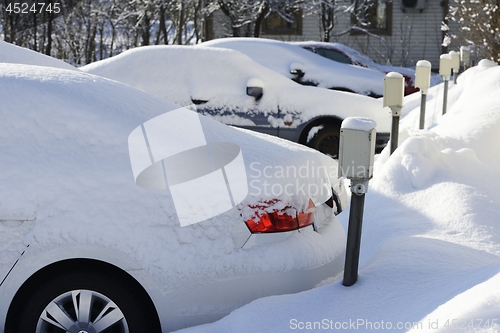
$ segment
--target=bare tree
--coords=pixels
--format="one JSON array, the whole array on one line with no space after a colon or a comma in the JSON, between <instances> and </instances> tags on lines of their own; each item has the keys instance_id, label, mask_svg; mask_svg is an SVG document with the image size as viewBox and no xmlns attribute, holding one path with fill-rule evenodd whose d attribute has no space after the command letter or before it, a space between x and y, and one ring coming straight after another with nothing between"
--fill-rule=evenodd
<instances>
[{"instance_id":1,"label":"bare tree","mask_svg":"<svg viewBox=\"0 0 500 333\"><path fill-rule=\"evenodd\" d=\"M448 42L455 41L463 45L473 45L480 46L479 51L482 57L489 58L500 63L500 0L456 0L450 4L449 20L459 27L457 34L450 34L448 29L444 42Z\"/></svg>"}]
</instances>

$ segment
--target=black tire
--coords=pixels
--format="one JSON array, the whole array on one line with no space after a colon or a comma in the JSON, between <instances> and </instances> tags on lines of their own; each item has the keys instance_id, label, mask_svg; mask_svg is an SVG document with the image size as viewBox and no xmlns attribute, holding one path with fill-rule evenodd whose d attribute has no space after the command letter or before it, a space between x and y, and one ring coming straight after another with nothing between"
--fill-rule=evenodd
<instances>
[{"instance_id":1,"label":"black tire","mask_svg":"<svg viewBox=\"0 0 500 333\"><path fill-rule=\"evenodd\" d=\"M13 331L20 333L56 333L68 331L72 333L96 333L94 325L106 327L101 333L140 333L149 332L160 333L160 327L156 314L151 313L145 305L145 300L143 295L120 279L109 276L105 272L91 271L83 269L78 269L54 277L47 281L42 282L27 301L20 316L21 320L18 324L18 329ZM49 322L54 318L54 314L61 316L54 322L63 323L65 330L57 327L54 323ZM71 319L74 325L69 328ZM106 306L111 310L105 311ZM81 314L79 319L76 312Z\"/></svg>"},{"instance_id":2,"label":"black tire","mask_svg":"<svg viewBox=\"0 0 500 333\"><path fill-rule=\"evenodd\" d=\"M338 160L339 149L340 131L340 126L333 124L325 124L323 128L318 131L308 144L308 146L317 150Z\"/></svg>"}]
</instances>

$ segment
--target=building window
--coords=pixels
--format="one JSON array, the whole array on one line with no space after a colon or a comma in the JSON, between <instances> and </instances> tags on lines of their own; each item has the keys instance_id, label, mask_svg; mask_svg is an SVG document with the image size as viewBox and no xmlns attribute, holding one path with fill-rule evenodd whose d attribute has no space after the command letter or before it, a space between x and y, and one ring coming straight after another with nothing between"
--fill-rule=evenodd
<instances>
[{"instance_id":1,"label":"building window","mask_svg":"<svg viewBox=\"0 0 500 333\"><path fill-rule=\"evenodd\" d=\"M392 1L386 0L354 0L354 15L352 15L352 23L354 27L357 27L361 29L354 29L353 33L357 34L362 33L362 28L372 33L383 35L390 35L392 28Z\"/></svg>"},{"instance_id":2,"label":"building window","mask_svg":"<svg viewBox=\"0 0 500 333\"><path fill-rule=\"evenodd\" d=\"M268 17L264 19L262 26L262 32L268 35L302 35L302 10L297 10L290 16L291 20L287 20L277 13L271 13Z\"/></svg>"}]
</instances>

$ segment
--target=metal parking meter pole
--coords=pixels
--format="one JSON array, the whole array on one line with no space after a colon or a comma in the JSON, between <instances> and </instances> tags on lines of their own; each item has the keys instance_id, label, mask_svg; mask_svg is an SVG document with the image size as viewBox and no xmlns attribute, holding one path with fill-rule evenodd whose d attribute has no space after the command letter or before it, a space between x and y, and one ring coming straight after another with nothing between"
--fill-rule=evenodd
<instances>
[{"instance_id":1,"label":"metal parking meter pole","mask_svg":"<svg viewBox=\"0 0 500 333\"><path fill-rule=\"evenodd\" d=\"M443 106L442 115L446 114L447 109L448 83L450 78L452 67L452 59L450 55L448 54L444 54L440 56L440 64L439 73L444 79L444 85L443 102Z\"/></svg>"},{"instance_id":2,"label":"metal parking meter pole","mask_svg":"<svg viewBox=\"0 0 500 333\"><path fill-rule=\"evenodd\" d=\"M365 195L368 189L368 181L372 178L376 136L376 124L372 119L351 117L346 119L342 122L340 134L339 163L339 177L344 177L351 180L351 192L352 192L347 241L343 286L351 286L357 281L358 273L362 226L364 207Z\"/></svg>"},{"instance_id":3,"label":"metal parking meter pole","mask_svg":"<svg viewBox=\"0 0 500 333\"><path fill-rule=\"evenodd\" d=\"M399 134L399 123L401 112L401 108L393 107L391 107L392 117L391 138L390 153L392 156L392 153L396 150L398 146Z\"/></svg>"},{"instance_id":4,"label":"metal parking meter pole","mask_svg":"<svg viewBox=\"0 0 500 333\"><path fill-rule=\"evenodd\" d=\"M416 63L415 80L415 87L420 89L421 95L421 105L420 114L419 129L424 129L425 125L425 119L426 99L427 91L430 86L431 66L430 62L426 60L421 60Z\"/></svg>"},{"instance_id":5,"label":"metal parking meter pole","mask_svg":"<svg viewBox=\"0 0 500 333\"><path fill-rule=\"evenodd\" d=\"M364 210L365 192L356 193L356 189L361 188L366 188L368 184L368 181L361 182L351 181L351 191L352 193L350 211L347 241L343 285L346 286L351 286L357 281L358 273L360 250L362 229L362 225Z\"/></svg>"},{"instance_id":6,"label":"metal parking meter pole","mask_svg":"<svg viewBox=\"0 0 500 333\"><path fill-rule=\"evenodd\" d=\"M424 129L425 125L425 120L426 102L426 94L422 93L421 96L421 105L420 116L419 125L419 129Z\"/></svg>"},{"instance_id":7,"label":"metal parking meter pole","mask_svg":"<svg viewBox=\"0 0 500 333\"><path fill-rule=\"evenodd\" d=\"M403 106L404 92L404 77L399 73L394 72L390 72L385 76L384 81L384 89L383 106L389 106L392 112L392 125L390 142L391 156L398 146L399 122L401 111Z\"/></svg>"}]
</instances>

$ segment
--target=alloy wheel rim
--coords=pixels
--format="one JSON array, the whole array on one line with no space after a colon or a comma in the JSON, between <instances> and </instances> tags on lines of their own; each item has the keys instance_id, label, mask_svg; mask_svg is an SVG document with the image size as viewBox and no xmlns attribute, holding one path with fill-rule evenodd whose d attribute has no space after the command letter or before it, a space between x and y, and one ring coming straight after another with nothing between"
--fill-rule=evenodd
<instances>
[{"instance_id":1,"label":"alloy wheel rim","mask_svg":"<svg viewBox=\"0 0 500 333\"><path fill-rule=\"evenodd\" d=\"M60 295L51 301L47 305L41 313L37 324L36 333L56 333L60 332L79 333L129 333L128 326L124 315L120 308L110 299L101 293L94 291L82 289L83 290L72 290Z\"/></svg>"}]
</instances>

